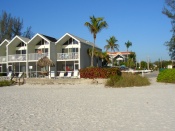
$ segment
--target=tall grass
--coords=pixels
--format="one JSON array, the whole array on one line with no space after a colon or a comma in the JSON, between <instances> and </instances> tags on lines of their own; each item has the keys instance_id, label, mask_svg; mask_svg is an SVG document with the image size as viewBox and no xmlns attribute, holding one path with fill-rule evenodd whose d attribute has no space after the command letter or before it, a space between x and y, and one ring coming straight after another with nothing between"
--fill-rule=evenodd
<instances>
[{"instance_id":1,"label":"tall grass","mask_svg":"<svg viewBox=\"0 0 175 131\"><path fill-rule=\"evenodd\" d=\"M118 88L123 87L128 87L143 86L150 85L150 83L148 79L148 78L140 76L140 75L129 73L125 74L122 74L122 76L113 76L108 79L105 85L105 86L112 87L120 87Z\"/></svg>"}]
</instances>

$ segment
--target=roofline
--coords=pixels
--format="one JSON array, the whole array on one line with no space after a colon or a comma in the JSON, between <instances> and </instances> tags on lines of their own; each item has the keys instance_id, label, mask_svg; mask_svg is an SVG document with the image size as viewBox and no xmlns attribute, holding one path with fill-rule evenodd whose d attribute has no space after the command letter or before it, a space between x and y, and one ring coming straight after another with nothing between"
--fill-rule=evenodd
<instances>
[{"instance_id":1,"label":"roofline","mask_svg":"<svg viewBox=\"0 0 175 131\"><path fill-rule=\"evenodd\" d=\"M27 44L28 44L37 36L39 36L47 41L48 42L52 42L49 40L41 34L37 33L35 36L34 35L30 41L29 40Z\"/></svg>"},{"instance_id":2,"label":"roofline","mask_svg":"<svg viewBox=\"0 0 175 131\"><path fill-rule=\"evenodd\" d=\"M56 46L64 37L68 35L69 36L73 38L79 42L80 44L80 41L70 34L68 33L64 34L60 39L58 39L55 43Z\"/></svg>"},{"instance_id":3,"label":"roofline","mask_svg":"<svg viewBox=\"0 0 175 131\"><path fill-rule=\"evenodd\" d=\"M29 42L27 42L22 39L17 35L6 45L6 47L10 45L14 40L14 39L18 38L19 39L26 44Z\"/></svg>"},{"instance_id":4,"label":"roofline","mask_svg":"<svg viewBox=\"0 0 175 131\"><path fill-rule=\"evenodd\" d=\"M5 39L1 42L0 46L4 45L2 44L5 43L5 41L9 43L11 41L9 40Z\"/></svg>"}]
</instances>

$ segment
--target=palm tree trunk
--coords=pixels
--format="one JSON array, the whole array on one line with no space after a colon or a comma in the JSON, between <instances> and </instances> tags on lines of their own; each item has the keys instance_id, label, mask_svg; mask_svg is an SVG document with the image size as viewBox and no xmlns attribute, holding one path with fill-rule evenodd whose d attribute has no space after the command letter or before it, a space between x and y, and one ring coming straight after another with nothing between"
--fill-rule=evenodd
<instances>
[{"instance_id":1,"label":"palm tree trunk","mask_svg":"<svg viewBox=\"0 0 175 131\"><path fill-rule=\"evenodd\" d=\"M92 51L91 62L91 67L95 66L93 65L94 53L95 42L95 38L94 37L94 42Z\"/></svg>"}]
</instances>

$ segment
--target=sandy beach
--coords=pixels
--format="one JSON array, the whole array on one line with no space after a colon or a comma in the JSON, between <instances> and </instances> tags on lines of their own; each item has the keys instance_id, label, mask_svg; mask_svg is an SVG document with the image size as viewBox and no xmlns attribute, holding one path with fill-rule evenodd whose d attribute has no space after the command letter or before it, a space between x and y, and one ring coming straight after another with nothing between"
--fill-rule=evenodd
<instances>
[{"instance_id":1,"label":"sandy beach","mask_svg":"<svg viewBox=\"0 0 175 131\"><path fill-rule=\"evenodd\" d=\"M151 77L150 79L152 83L151 86L126 88L107 88L102 84L76 84L72 85L70 84L48 85L33 85L27 84L20 86L16 85L16 86L0 88L0 131L25 131L29 130L46 131L175 131L175 85L171 84L157 83L155 77Z\"/></svg>"}]
</instances>

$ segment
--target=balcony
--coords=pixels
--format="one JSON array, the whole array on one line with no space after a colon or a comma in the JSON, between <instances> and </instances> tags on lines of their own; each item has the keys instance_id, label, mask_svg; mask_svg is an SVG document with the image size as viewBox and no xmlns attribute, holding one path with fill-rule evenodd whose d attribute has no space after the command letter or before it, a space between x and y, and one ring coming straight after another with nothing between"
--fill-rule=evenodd
<instances>
[{"instance_id":1,"label":"balcony","mask_svg":"<svg viewBox=\"0 0 175 131\"><path fill-rule=\"evenodd\" d=\"M78 59L78 52L73 52L69 53L57 53L57 60L73 60Z\"/></svg>"},{"instance_id":2,"label":"balcony","mask_svg":"<svg viewBox=\"0 0 175 131\"><path fill-rule=\"evenodd\" d=\"M48 56L48 53L40 53L42 54L36 53L30 53L28 56L28 60L31 61L39 60L41 58L45 56Z\"/></svg>"},{"instance_id":3,"label":"balcony","mask_svg":"<svg viewBox=\"0 0 175 131\"><path fill-rule=\"evenodd\" d=\"M1 63L6 62L6 56L0 56L0 62L3 62Z\"/></svg>"},{"instance_id":4,"label":"balcony","mask_svg":"<svg viewBox=\"0 0 175 131\"><path fill-rule=\"evenodd\" d=\"M8 60L9 62L20 61L26 61L26 54L16 54L14 55L8 55Z\"/></svg>"}]
</instances>

